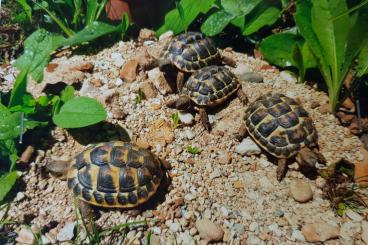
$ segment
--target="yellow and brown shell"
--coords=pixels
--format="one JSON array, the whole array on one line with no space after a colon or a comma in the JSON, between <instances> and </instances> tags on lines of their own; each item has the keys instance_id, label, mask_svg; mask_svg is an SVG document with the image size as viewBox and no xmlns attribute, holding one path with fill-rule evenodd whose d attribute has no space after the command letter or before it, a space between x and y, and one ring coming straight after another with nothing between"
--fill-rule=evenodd
<instances>
[{"instance_id":1,"label":"yellow and brown shell","mask_svg":"<svg viewBox=\"0 0 368 245\"><path fill-rule=\"evenodd\" d=\"M181 34L175 38L165 46L161 54L161 58L170 60L171 64L172 64L180 70L187 72L192 72L200 69L206 66L217 64L220 62L220 54L216 47L214 43L210 38L206 37L202 34L197 32L190 32Z\"/></svg>"},{"instance_id":2,"label":"yellow and brown shell","mask_svg":"<svg viewBox=\"0 0 368 245\"><path fill-rule=\"evenodd\" d=\"M241 86L236 76L230 71L226 68L221 66L209 66L199 70L192 74L184 86L181 93L190 97L192 101L199 106L207 106L211 107L220 104L237 91Z\"/></svg>"},{"instance_id":3,"label":"yellow and brown shell","mask_svg":"<svg viewBox=\"0 0 368 245\"><path fill-rule=\"evenodd\" d=\"M263 148L271 154L279 158L288 158L294 156L303 146L312 147L317 145L318 136L312 120L307 112L297 101L282 94L268 94L258 98L258 99L249 106L245 113L244 120L245 120L247 129L252 138Z\"/></svg>"},{"instance_id":4,"label":"yellow and brown shell","mask_svg":"<svg viewBox=\"0 0 368 245\"><path fill-rule=\"evenodd\" d=\"M163 167L161 161L152 153L148 150L140 148L136 145L131 143L118 141L112 141L91 146L76 156L76 159L68 173L67 178L68 187L83 201L97 206L110 207L129 208L137 206L147 201L156 191L163 177Z\"/></svg>"}]
</instances>

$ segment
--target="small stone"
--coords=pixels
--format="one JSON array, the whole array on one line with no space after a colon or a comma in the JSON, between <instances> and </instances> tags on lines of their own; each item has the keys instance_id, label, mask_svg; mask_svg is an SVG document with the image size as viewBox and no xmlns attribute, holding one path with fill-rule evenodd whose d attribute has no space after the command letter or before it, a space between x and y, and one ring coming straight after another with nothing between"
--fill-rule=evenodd
<instances>
[{"instance_id":1,"label":"small stone","mask_svg":"<svg viewBox=\"0 0 368 245\"><path fill-rule=\"evenodd\" d=\"M158 92L155 86L149 81L145 81L140 83L140 89L143 93L145 98L148 99L154 98L158 96Z\"/></svg>"},{"instance_id":2,"label":"small stone","mask_svg":"<svg viewBox=\"0 0 368 245\"><path fill-rule=\"evenodd\" d=\"M136 230L132 230L128 232L126 236L128 240L130 240L134 238L135 238L136 234L137 234Z\"/></svg>"},{"instance_id":3,"label":"small stone","mask_svg":"<svg viewBox=\"0 0 368 245\"><path fill-rule=\"evenodd\" d=\"M314 109L320 106L320 102L318 101L312 101L311 106L310 104L311 109Z\"/></svg>"},{"instance_id":4,"label":"small stone","mask_svg":"<svg viewBox=\"0 0 368 245\"><path fill-rule=\"evenodd\" d=\"M198 230L194 227L193 227L189 230L189 234L193 236L197 234L198 232Z\"/></svg>"},{"instance_id":5,"label":"small stone","mask_svg":"<svg viewBox=\"0 0 368 245\"><path fill-rule=\"evenodd\" d=\"M313 193L309 183L302 180L293 180L290 184L290 193L294 200L298 202L303 203L307 202L313 199Z\"/></svg>"},{"instance_id":6,"label":"small stone","mask_svg":"<svg viewBox=\"0 0 368 245\"><path fill-rule=\"evenodd\" d=\"M159 40L161 42L165 42L170 40L170 38L171 40L174 34L173 31L169 30L171 31L168 31L160 35Z\"/></svg>"},{"instance_id":7,"label":"small stone","mask_svg":"<svg viewBox=\"0 0 368 245\"><path fill-rule=\"evenodd\" d=\"M210 179L213 179L221 177L221 172L217 169L216 169L210 174L209 178L210 176Z\"/></svg>"},{"instance_id":8,"label":"small stone","mask_svg":"<svg viewBox=\"0 0 368 245\"><path fill-rule=\"evenodd\" d=\"M180 233L179 238L182 240L182 244L188 245L191 244L195 244L195 241L194 243L193 239L188 232L183 232L185 233Z\"/></svg>"},{"instance_id":9,"label":"small stone","mask_svg":"<svg viewBox=\"0 0 368 245\"><path fill-rule=\"evenodd\" d=\"M153 226L152 231L154 234L159 234L157 235L161 234L161 228L159 227L154 227Z\"/></svg>"},{"instance_id":10,"label":"small stone","mask_svg":"<svg viewBox=\"0 0 368 245\"><path fill-rule=\"evenodd\" d=\"M191 193L189 193L185 195L184 198L184 199L188 201L192 201L192 200L196 199L196 196Z\"/></svg>"},{"instance_id":11,"label":"small stone","mask_svg":"<svg viewBox=\"0 0 368 245\"><path fill-rule=\"evenodd\" d=\"M206 210L205 208L204 215L203 213L204 218L209 219L211 219L212 215L212 214L211 210L207 208Z\"/></svg>"},{"instance_id":12,"label":"small stone","mask_svg":"<svg viewBox=\"0 0 368 245\"><path fill-rule=\"evenodd\" d=\"M146 28L142 28L139 33L138 40L140 41L155 40L155 32L152 30Z\"/></svg>"},{"instance_id":13,"label":"small stone","mask_svg":"<svg viewBox=\"0 0 368 245\"><path fill-rule=\"evenodd\" d=\"M137 60L138 64L140 68L141 69L145 71L150 70L157 66L158 64L157 59L154 59L148 52L146 48L142 48L144 49L139 50L135 56L134 59Z\"/></svg>"},{"instance_id":14,"label":"small stone","mask_svg":"<svg viewBox=\"0 0 368 245\"><path fill-rule=\"evenodd\" d=\"M274 216L279 217L283 217L284 216L284 212L281 210L276 210L273 214Z\"/></svg>"},{"instance_id":15,"label":"small stone","mask_svg":"<svg viewBox=\"0 0 368 245\"><path fill-rule=\"evenodd\" d=\"M363 221L362 224L362 241L367 245L368 245L368 221Z\"/></svg>"},{"instance_id":16,"label":"small stone","mask_svg":"<svg viewBox=\"0 0 368 245\"><path fill-rule=\"evenodd\" d=\"M163 95L170 94L168 93L173 93L173 91L172 89L166 80L163 73L160 71L158 67L157 67L149 71L148 72L148 76L149 80L153 83L157 90Z\"/></svg>"},{"instance_id":17,"label":"small stone","mask_svg":"<svg viewBox=\"0 0 368 245\"><path fill-rule=\"evenodd\" d=\"M203 220L198 220L196 223L196 227L199 233L199 235L201 238L210 242L212 241L216 242L221 241L224 235L224 232L220 226L207 219L201 219Z\"/></svg>"},{"instance_id":18,"label":"small stone","mask_svg":"<svg viewBox=\"0 0 368 245\"><path fill-rule=\"evenodd\" d=\"M135 143L140 147L144 149L148 149L150 145L149 144L146 139L138 138Z\"/></svg>"},{"instance_id":19,"label":"small stone","mask_svg":"<svg viewBox=\"0 0 368 245\"><path fill-rule=\"evenodd\" d=\"M21 201L26 197L24 193L25 192L18 192L14 200L15 201Z\"/></svg>"},{"instance_id":20,"label":"small stone","mask_svg":"<svg viewBox=\"0 0 368 245\"><path fill-rule=\"evenodd\" d=\"M298 82L298 80L297 76L293 73L289 71L281 71L279 75L280 77L281 78L289 83L290 83L294 84Z\"/></svg>"},{"instance_id":21,"label":"small stone","mask_svg":"<svg viewBox=\"0 0 368 245\"><path fill-rule=\"evenodd\" d=\"M181 229L181 225L178 223L171 223L169 226L170 231L173 231L171 232L176 233L180 231Z\"/></svg>"},{"instance_id":22,"label":"small stone","mask_svg":"<svg viewBox=\"0 0 368 245\"><path fill-rule=\"evenodd\" d=\"M7 83L11 83L16 80L15 79L15 78L13 74L9 74L7 75L6 75L3 77L5 81L9 82Z\"/></svg>"},{"instance_id":23,"label":"small stone","mask_svg":"<svg viewBox=\"0 0 368 245\"><path fill-rule=\"evenodd\" d=\"M44 235L42 235L41 238L41 244L46 245L51 244L51 241Z\"/></svg>"},{"instance_id":24,"label":"small stone","mask_svg":"<svg viewBox=\"0 0 368 245\"><path fill-rule=\"evenodd\" d=\"M98 87L104 86L103 85L103 84L101 80L99 79L94 78L94 80L93 78L90 82L93 86Z\"/></svg>"},{"instance_id":25,"label":"small stone","mask_svg":"<svg viewBox=\"0 0 368 245\"><path fill-rule=\"evenodd\" d=\"M293 228L292 235L292 236L295 240L302 241L303 241L304 243L305 239L303 235L300 230L294 229Z\"/></svg>"},{"instance_id":26,"label":"small stone","mask_svg":"<svg viewBox=\"0 0 368 245\"><path fill-rule=\"evenodd\" d=\"M350 209L347 209L345 213L350 219L357 222L361 222L363 219L363 217L359 214Z\"/></svg>"},{"instance_id":27,"label":"small stone","mask_svg":"<svg viewBox=\"0 0 368 245\"><path fill-rule=\"evenodd\" d=\"M221 207L220 210L222 214L224 217L228 217L229 213L229 212L225 207Z\"/></svg>"},{"instance_id":28,"label":"small stone","mask_svg":"<svg viewBox=\"0 0 368 245\"><path fill-rule=\"evenodd\" d=\"M190 140L194 139L195 135L192 130L189 129L185 131L186 136L188 140Z\"/></svg>"},{"instance_id":29,"label":"small stone","mask_svg":"<svg viewBox=\"0 0 368 245\"><path fill-rule=\"evenodd\" d=\"M252 72L252 70L249 66L249 65L242 63L240 63L240 65L239 63L235 69L233 69L233 73L239 76L240 77L244 74Z\"/></svg>"},{"instance_id":30,"label":"small stone","mask_svg":"<svg viewBox=\"0 0 368 245\"><path fill-rule=\"evenodd\" d=\"M36 243L36 239L31 231L27 228L23 228L19 231L16 241L22 244L28 244L26 245L32 244L32 245Z\"/></svg>"},{"instance_id":31,"label":"small stone","mask_svg":"<svg viewBox=\"0 0 368 245\"><path fill-rule=\"evenodd\" d=\"M270 231L272 231L275 236L280 237L282 233L281 232L280 228L279 228L278 224L274 223L268 226L268 227Z\"/></svg>"},{"instance_id":32,"label":"small stone","mask_svg":"<svg viewBox=\"0 0 368 245\"><path fill-rule=\"evenodd\" d=\"M253 222L251 223L250 223L249 227L249 231L250 231L254 232L258 230L259 226L257 222Z\"/></svg>"},{"instance_id":33,"label":"small stone","mask_svg":"<svg viewBox=\"0 0 368 245\"><path fill-rule=\"evenodd\" d=\"M192 114L191 113L179 112L178 111L179 120L183 123L187 125L189 125L193 123L194 118Z\"/></svg>"},{"instance_id":34,"label":"small stone","mask_svg":"<svg viewBox=\"0 0 368 245\"><path fill-rule=\"evenodd\" d=\"M117 67L119 67L119 68L123 66L124 62L124 60L121 54L117 52L115 52L111 54L111 59L113 60L113 64Z\"/></svg>"},{"instance_id":35,"label":"small stone","mask_svg":"<svg viewBox=\"0 0 368 245\"><path fill-rule=\"evenodd\" d=\"M340 234L340 229L337 227L324 222L318 222L311 224L307 224L302 227L301 232L305 238L308 242L322 242L326 241L330 239L337 238Z\"/></svg>"},{"instance_id":36,"label":"small stone","mask_svg":"<svg viewBox=\"0 0 368 245\"><path fill-rule=\"evenodd\" d=\"M243 139L241 143L235 148L235 152L243 156L246 155L254 155L259 154L261 153L261 149L259 147L254 141L249 138L251 137L246 137L248 138Z\"/></svg>"},{"instance_id":37,"label":"small stone","mask_svg":"<svg viewBox=\"0 0 368 245\"><path fill-rule=\"evenodd\" d=\"M235 181L233 184L233 187L237 189L241 189L244 188L244 183L243 185L242 181L238 180L239 181Z\"/></svg>"},{"instance_id":38,"label":"small stone","mask_svg":"<svg viewBox=\"0 0 368 245\"><path fill-rule=\"evenodd\" d=\"M143 217L148 218L152 218L154 216L152 212L152 210L148 210L142 213L142 215Z\"/></svg>"},{"instance_id":39,"label":"small stone","mask_svg":"<svg viewBox=\"0 0 368 245\"><path fill-rule=\"evenodd\" d=\"M77 65L71 69L76 70L87 73L92 73L94 68L94 64L93 64L89 62L85 63L79 65Z\"/></svg>"},{"instance_id":40,"label":"small stone","mask_svg":"<svg viewBox=\"0 0 368 245\"><path fill-rule=\"evenodd\" d=\"M75 223L67 223L60 231L57 235L57 237L56 237L58 241L68 241L73 239L74 235Z\"/></svg>"},{"instance_id":41,"label":"small stone","mask_svg":"<svg viewBox=\"0 0 368 245\"><path fill-rule=\"evenodd\" d=\"M322 114L326 114L331 113L331 108L329 104L324 104L320 106L319 109Z\"/></svg>"},{"instance_id":42,"label":"small stone","mask_svg":"<svg viewBox=\"0 0 368 245\"><path fill-rule=\"evenodd\" d=\"M120 78L127 82L132 82L136 79L138 63L136 60L130 60L125 63L120 71Z\"/></svg>"},{"instance_id":43,"label":"small stone","mask_svg":"<svg viewBox=\"0 0 368 245\"><path fill-rule=\"evenodd\" d=\"M232 160L232 158L229 154L225 154L221 156L218 158L219 163L223 165L230 164Z\"/></svg>"},{"instance_id":44,"label":"small stone","mask_svg":"<svg viewBox=\"0 0 368 245\"><path fill-rule=\"evenodd\" d=\"M245 230L245 229L244 225L240 223L236 223L233 227L233 229L238 236L240 236L244 234Z\"/></svg>"},{"instance_id":45,"label":"small stone","mask_svg":"<svg viewBox=\"0 0 368 245\"><path fill-rule=\"evenodd\" d=\"M240 75L239 74L239 78L241 81L245 81L255 83L263 83L264 79L262 75L258 73L252 72L247 72L245 73L244 73Z\"/></svg>"},{"instance_id":46,"label":"small stone","mask_svg":"<svg viewBox=\"0 0 368 245\"><path fill-rule=\"evenodd\" d=\"M115 80L115 84L117 87L122 85L123 84L123 80L120 78L118 78Z\"/></svg>"}]
</instances>

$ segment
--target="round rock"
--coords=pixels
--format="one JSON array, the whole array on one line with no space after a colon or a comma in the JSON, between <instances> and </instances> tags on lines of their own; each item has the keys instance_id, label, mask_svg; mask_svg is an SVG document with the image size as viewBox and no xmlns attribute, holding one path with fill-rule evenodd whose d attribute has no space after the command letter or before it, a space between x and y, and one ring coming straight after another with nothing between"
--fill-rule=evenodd
<instances>
[{"instance_id":1,"label":"round rock","mask_svg":"<svg viewBox=\"0 0 368 245\"><path fill-rule=\"evenodd\" d=\"M75 223L67 223L60 231L57 235L57 240L60 241L68 241L73 239L74 235Z\"/></svg>"},{"instance_id":2,"label":"round rock","mask_svg":"<svg viewBox=\"0 0 368 245\"><path fill-rule=\"evenodd\" d=\"M261 153L261 149L260 148L254 141L249 138L251 137L246 137L248 138L243 139L241 143L235 148L235 152L243 156L246 155L256 155Z\"/></svg>"},{"instance_id":3,"label":"round rock","mask_svg":"<svg viewBox=\"0 0 368 245\"><path fill-rule=\"evenodd\" d=\"M312 190L310 186L307 182L300 180L293 180L290 185L290 193L294 200L298 202L303 203L307 202L313 199L313 194Z\"/></svg>"},{"instance_id":4,"label":"round rock","mask_svg":"<svg viewBox=\"0 0 368 245\"><path fill-rule=\"evenodd\" d=\"M201 219L196 222L196 227L199 233L199 236L203 239L210 242L212 241L216 242L221 241L224 235L224 232L220 226L207 219Z\"/></svg>"}]
</instances>

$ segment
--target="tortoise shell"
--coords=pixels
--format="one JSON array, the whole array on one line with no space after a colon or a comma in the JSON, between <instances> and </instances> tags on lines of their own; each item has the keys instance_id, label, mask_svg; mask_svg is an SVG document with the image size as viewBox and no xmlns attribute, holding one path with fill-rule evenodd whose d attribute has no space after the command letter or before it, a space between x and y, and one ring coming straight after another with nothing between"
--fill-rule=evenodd
<instances>
[{"instance_id":1,"label":"tortoise shell","mask_svg":"<svg viewBox=\"0 0 368 245\"><path fill-rule=\"evenodd\" d=\"M75 160L67 175L67 179L68 187L83 201L97 206L127 208L134 207L147 201L156 191L163 177L162 164L160 160L152 153L148 150L141 148L134 144L120 141L112 141L91 146L76 156Z\"/></svg>"},{"instance_id":2,"label":"tortoise shell","mask_svg":"<svg viewBox=\"0 0 368 245\"><path fill-rule=\"evenodd\" d=\"M230 71L227 68L219 66L208 66L197 71L193 73L185 84L183 88L181 93L190 97L192 101L196 103L199 106L209 106L209 107L218 105L224 101L230 96L236 92L241 86L236 76Z\"/></svg>"},{"instance_id":3,"label":"tortoise shell","mask_svg":"<svg viewBox=\"0 0 368 245\"><path fill-rule=\"evenodd\" d=\"M307 112L297 101L282 94L268 94L258 98L258 99L249 106L245 113L244 119L246 123L247 130L251 136L260 146L271 154L278 158L288 158L294 156L302 147L313 147L317 145L318 136L312 120Z\"/></svg>"},{"instance_id":4,"label":"tortoise shell","mask_svg":"<svg viewBox=\"0 0 368 245\"><path fill-rule=\"evenodd\" d=\"M220 60L220 54L216 47L214 43L210 38L206 37L202 34L197 32L189 32L187 33L183 33L176 37L165 46L161 55L164 59L169 59L172 64L177 68L182 71L187 72L192 72L200 69L206 66L218 64Z\"/></svg>"}]
</instances>

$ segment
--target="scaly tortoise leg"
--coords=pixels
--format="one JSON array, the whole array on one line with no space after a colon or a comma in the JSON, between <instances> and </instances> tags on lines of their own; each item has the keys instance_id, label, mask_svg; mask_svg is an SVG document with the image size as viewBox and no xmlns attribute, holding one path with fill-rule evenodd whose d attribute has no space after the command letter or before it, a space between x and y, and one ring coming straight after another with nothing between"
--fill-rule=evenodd
<instances>
[{"instance_id":1,"label":"scaly tortoise leg","mask_svg":"<svg viewBox=\"0 0 368 245\"><path fill-rule=\"evenodd\" d=\"M211 131L211 126L209 120L208 115L205 109L204 108L200 108L199 111L199 113L202 125L206 128L207 131Z\"/></svg>"},{"instance_id":2,"label":"scaly tortoise leg","mask_svg":"<svg viewBox=\"0 0 368 245\"><path fill-rule=\"evenodd\" d=\"M240 126L239 130L237 131L239 132L234 135L235 137L235 139L239 140L237 141L242 141L242 139L244 139L247 134L247 129L245 123L242 123Z\"/></svg>"},{"instance_id":3,"label":"scaly tortoise leg","mask_svg":"<svg viewBox=\"0 0 368 245\"><path fill-rule=\"evenodd\" d=\"M177 89L179 93L181 92L184 85L185 75L183 72L179 71L178 72L176 82Z\"/></svg>"},{"instance_id":4,"label":"scaly tortoise leg","mask_svg":"<svg viewBox=\"0 0 368 245\"><path fill-rule=\"evenodd\" d=\"M242 103L244 105L246 105L248 103L248 99L246 95L242 89L241 87L240 87L237 92L237 95L239 99Z\"/></svg>"},{"instance_id":5,"label":"scaly tortoise leg","mask_svg":"<svg viewBox=\"0 0 368 245\"><path fill-rule=\"evenodd\" d=\"M286 173L287 167L287 160L285 159L278 159L278 162L276 174L277 180L280 181L282 180Z\"/></svg>"}]
</instances>

